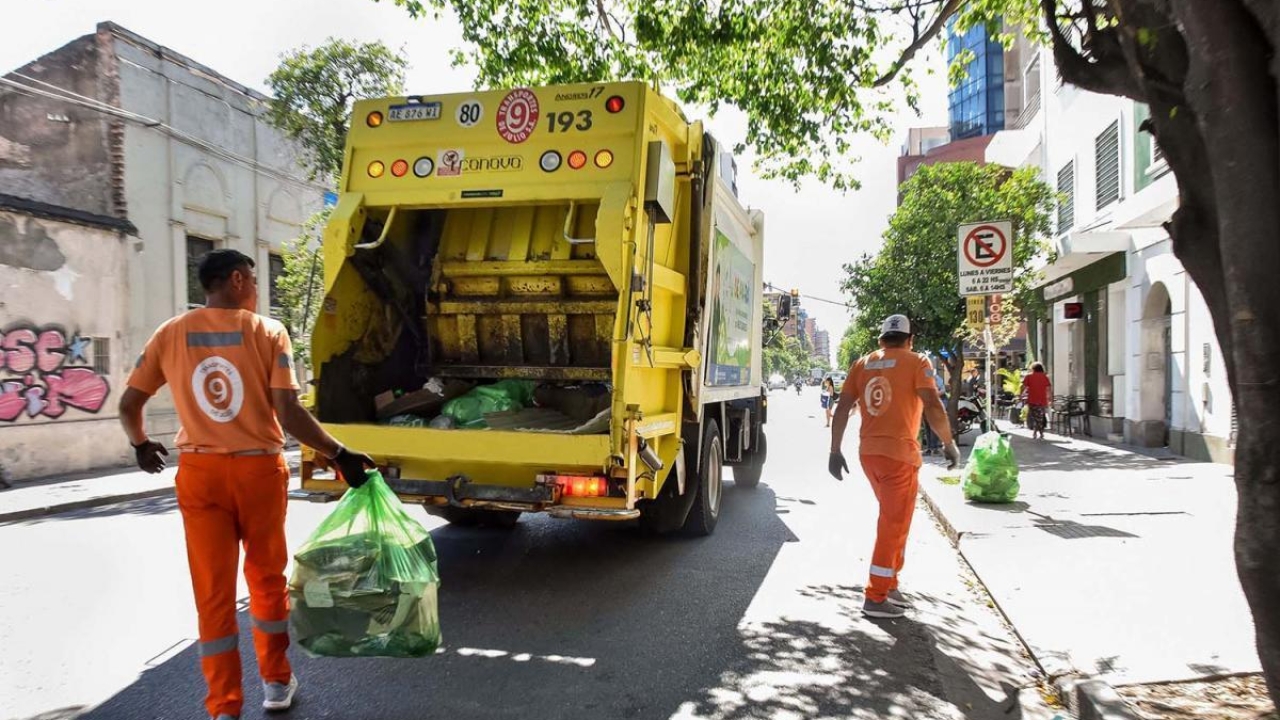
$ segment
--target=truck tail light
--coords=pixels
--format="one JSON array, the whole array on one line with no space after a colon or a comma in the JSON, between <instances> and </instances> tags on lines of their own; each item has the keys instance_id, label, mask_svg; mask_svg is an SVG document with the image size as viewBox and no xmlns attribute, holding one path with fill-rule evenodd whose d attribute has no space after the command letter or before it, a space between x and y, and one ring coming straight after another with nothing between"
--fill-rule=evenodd
<instances>
[{"instance_id":1,"label":"truck tail light","mask_svg":"<svg viewBox=\"0 0 1280 720\"><path fill-rule=\"evenodd\" d=\"M378 111L373 111L368 114L366 118L366 124L371 128L376 128L382 125L384 118L382 113Z\"/></svg>"},{"instance_id":2,"label":"truck tail light","mask_svg":"<svg viewBox=\"0 0 1280 720\"><path fill-rule=\"evenodd\" d=\"M569 154L567 162L570 168L575 170L580 169L586 165L587 161L587 157L586 153L580 150L575 150Z\"/></svg>"},{"instance_id":3,"label":"truck tail light","mask_svg":"<svg viewBox=\"0 0 1280 720\"><path fill-rule=\"evenodd\" d=\"M383 162L374 160L370 163L367 170L369 176L373 178L379 178L385 173L385 166Z\"/></svg>"},{"instance_id":4,"label":"truck tail light","mask_svg":"<svg viewBox=\"0 0 1280 720\"><path fill-rule=\"evenodd\" d=\"M391 165L391 172L394 177L403 177L408 172L409 166L406 160L402 159L398 159Z\"/></svg>"},{"instance_id":5,"label":"truck tail light","mask_svg":"<svg viewBox=\"0 0 1280 720\"><path fill-rule=\"evenodd\" d=\"M603 169L611 166L614 159L613 153L606 149L604 149L597 152L594 159L596 166Z\"/></svg>"},{"instance_id":6,"label":"truck tail light","mask_svg":"<svg viewBox=\"0 0 1280 720\"><path fill-rule=\"evenodd\" d=\"M622 111L625 105L624 99L620 96L615 95L610 97L606 100L605 107L607 111L612 114L615 114Z\"/></svg>"},{"instance_id":7,"label":"truck tail light","mask_svg":"<svg viewBox=\"0 0 1280 720\"><path fill-rule=\"evenodd\" d=\"M553 484L559 487L561 494L567 497L605 497L609 495L609 486L607 478L600 476L570 475L542 475L538 476L538 482L542 484Z\"/></svg>"}]
</instances>

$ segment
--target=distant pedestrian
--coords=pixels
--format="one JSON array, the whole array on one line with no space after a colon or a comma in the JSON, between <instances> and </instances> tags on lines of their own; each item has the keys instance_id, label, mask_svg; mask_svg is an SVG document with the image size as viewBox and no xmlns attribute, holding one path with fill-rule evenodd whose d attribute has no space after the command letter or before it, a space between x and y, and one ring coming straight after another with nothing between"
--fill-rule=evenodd
<instances>
[{"instance_id":1,"label":"distant pedestrian","mask_svg":"<svg viewBox=\"0 0 1280 720\"><path fill-rule=\"evenodd\" d=\"M926 422L922 422L926 442L925 455L938 455L943 447L939 437ZM934 379L940 402L941 402L945 411L946 403L945 382L941 368L935 368Z\"/></svg>"},{"instance_id":2,"label":"distant pedestrian","mask_svg":"<svg viewBox=\"0 0 1280 720\"><path fill-rule=\"evenodd\" d=\"M836 402L836 396L833 378L827 377L822 380L820 401L825 413L826 422L825 427L830 427Z\"/></svg>"},{"instance_id":3,"label":"distant pedestrian","mask_svg":"<svg viewBox=\"0 0 1280 720\"><path fill-rule=\"evenodd\" d=\"M180 452L175 492L185 531L187 555L198 617L200 662L207 683L206 710L218 720L239 718L243 702L237 620L237 569L242 545L258 669L263 681L264 710L289 709L299 685L287 657L289 605L284 572L288 558L284 526L290 473L283 455L284 431L331 460L350 487L362 486L373 459L347 449L326 432L298 400L289 336L281 322L255 314L258 301L257 280L250 257L233 250L219 249L204 256L197 273L206 294L206 306L185 313L162 324L147 343L119 403L120 418L141 469L154 474L163 470L168 450L145 433L144 404L164 385L168 383L181 425L174 442Z\"/></svg>"},{"instance_id":4,"label":"distant pedestrian","mask_svg":"<svg viewBox=\"0 0 1280 720\"><path fill-rule=\"evenodd\" d=\"M1032 429L1033 438L1043 439L1047 422L1047 412L1051 397L1052 384L1042 363L1037 362L1032 365L1031 372L1023 379L1022 398L1027 406L1027 426Z\"/></svg>"},{"instance_id":5,"label":"distant pedestrian","mask_svg":"<svg viewBox=\"0 0 1280 720\"><path fill-rule=\"evenodd\" d=\"M848 373L835 414L828 470L839 481L849 469L840 448L853 406L861 407L859 459L880 506L876 537L863 611L869 618L903 617L911 602L897 589L918 489L918 473L922 462L917 437L922 413L943 442L944 452L952 467L959 462L959 454L937 392L933 369L927 358L912 351L912 339L909 320L903 315L890 315L883 323L879 343L881 349L858 360Z\"/></svg>"}]
</instances>

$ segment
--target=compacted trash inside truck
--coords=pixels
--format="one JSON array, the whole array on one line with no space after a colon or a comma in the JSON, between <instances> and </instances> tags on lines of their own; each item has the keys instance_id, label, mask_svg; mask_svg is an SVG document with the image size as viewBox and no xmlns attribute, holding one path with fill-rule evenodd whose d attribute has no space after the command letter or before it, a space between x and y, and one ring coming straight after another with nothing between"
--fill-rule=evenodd
<instances>
[{"instance_id":1,"label":"compacted trash inside truck","mask_svg":"<svg viewBox=\"0 0 1280 720\"><path fill-rule=\"evenodd\" d=\"M453 522L511 526L523 511L594 520L639 520L647 530L711 534L718 520L726 465L739 488L758 485L766 455L766 400L761 377L763 215L738 204L733 159L675 105L642 83L609 83L372 100L355 105L338 199L324 234L324 301L313 331L314 412L336 438L375 457L396 493ZM305 452L302 497L328 498L345 488L313 453Z\"/></svg>"}]
</instances>

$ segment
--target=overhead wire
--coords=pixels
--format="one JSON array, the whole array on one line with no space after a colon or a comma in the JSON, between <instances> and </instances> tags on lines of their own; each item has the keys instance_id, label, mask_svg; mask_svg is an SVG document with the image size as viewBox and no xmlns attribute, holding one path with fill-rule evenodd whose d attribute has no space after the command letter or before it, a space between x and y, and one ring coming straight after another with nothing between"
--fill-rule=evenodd
<instances>
[{"instance_id":1,"label":"overhead wire","mask_svg":"<svg viewBox=\"0 0 1280 720\"><path fill-rule=\"evenodd\" d=\"M12 73L17 77L50 88L46 90L21 83L6 77L0 77L0 85L8 86L18 93L60 101L111 116L149 128L156 129L178 141L250 170L265 177L304 186L323 191L327 188L264 165L255 160L210 143L158 120L111 105L91 97L84 96L67 89L18 73Z\"/></svg>"}]
</instances>

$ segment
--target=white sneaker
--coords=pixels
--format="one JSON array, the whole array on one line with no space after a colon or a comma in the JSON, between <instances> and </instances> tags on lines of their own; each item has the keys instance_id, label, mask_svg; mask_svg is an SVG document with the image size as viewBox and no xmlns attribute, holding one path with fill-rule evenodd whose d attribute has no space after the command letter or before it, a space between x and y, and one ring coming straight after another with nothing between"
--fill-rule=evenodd
<instances>
[{"instance_id":1,"label":"white sneaker","mask_svg":"<svg viewBox=\"0 0 1280 720\"><path fill-rule=\"evenodd\" d=\"M268 711L279 711L288 710L291 706L299 685L296 675L292 675L288 684L263 682L264 695L263 708Z\"/></svg>"}]
</instances>

